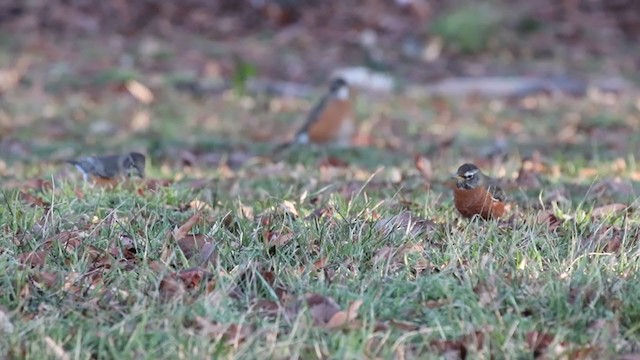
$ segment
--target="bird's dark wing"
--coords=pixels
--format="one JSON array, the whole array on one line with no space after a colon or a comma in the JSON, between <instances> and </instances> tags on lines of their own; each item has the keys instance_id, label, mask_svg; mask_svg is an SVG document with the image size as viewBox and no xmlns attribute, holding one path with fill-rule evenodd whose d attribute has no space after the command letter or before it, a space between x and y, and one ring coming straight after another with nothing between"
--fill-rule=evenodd
<instances>
[{"instance_id":1,"label":"bird's dark wing","mask_svg":"<svg viewBox=\"0 0 640 360\"><path fill-rule=\"evenodd\" d=\"M296 135L296 140L299 135L306 133L313 124L319 119L321 114L325 107L329 99L329 95L325 95L312 109L309 114L303 126Z\"/></svg>"},{"instance_id":2,"label":"bird's dark wing","mask_svg":"<svg viewBox=\"0 0 640 360\"><path fill-rule=\"evenodd\" d=\"M108 156L96 157L92 159L93 160L93 174L102 178L109 179L116 177L120 171L120 165L121 157L117 155L110 155Z\"/></svg>"},{"instance_id":3,"label":"bird's dark wing","mask_svg":"<svg viewBox=\"0 0 640 360\"><path fill-rule=\"evenodd\" d=\"M66 162L75 166L80 170L85 173L87 174L91 174L95 171L94 168L93 163L87 158L79 158L81 159L67 160Z\"/></svg>"},{"instance_id":4,"label":"bird's dark wing","mask_svg":"<svg viewBox=\"0 0 640 360\"><path fill-rule=\"evenodd\" d=\"M492 195L493 198L497 200L502 202L506 201L507 198L505 193L500 187L497 183L497 181L495 182L489 186L489 190Z\"/></svg>"}]
</instances>

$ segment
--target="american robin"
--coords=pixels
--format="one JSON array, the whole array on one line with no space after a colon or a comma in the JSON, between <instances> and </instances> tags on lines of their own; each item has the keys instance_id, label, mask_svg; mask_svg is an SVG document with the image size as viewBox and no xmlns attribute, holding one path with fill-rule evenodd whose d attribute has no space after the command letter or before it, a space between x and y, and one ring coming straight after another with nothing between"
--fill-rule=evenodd
<instances>
[{"instance_id":1,"label":"american robin","mask_svg":"<svg viewBox=\"0 0 640 360\"><path fill-rule=\"evenodd\" d=\"M144 173L146 160L144 155L137 152L133 152L123 155L93 156L83 157L76 160L68 160L67 162L74 165L83 175L85 182L91 179L96 183L103 184L113 184L117 182L119 178L135 176L144 177Z\"/></svg>"},{"instance_id":2,"label":"american robin","mask_svg":"<svg viewBox=\"0 0 640 360\"><path fill-rule=\"evenodd\" d=\"M477 215L486 220L500 218L505 212L505 204L506 198L505 194L498 184L498 181L482 173L477 166L467 163L459 167L455 176L458 180L454 192L454 203L457 210L463 217L470 218Z\"/></svg>"},{"instance_id":3,"label":"american robin","mask_svg":"<svg viewBox=\"0 0 640 360\"><path fill-rule=\"evenodd\" d=\"M293 144L306 144L311 143L329 145L348 146L355 131L355 124L352 109L352 104L354 93L346 81L342 78L338 77L333 80L330 85L329 91L310 112L303 126L297 133L293 141L281 145L275 150L279 150Z\"/></svg>"}]
</instances>

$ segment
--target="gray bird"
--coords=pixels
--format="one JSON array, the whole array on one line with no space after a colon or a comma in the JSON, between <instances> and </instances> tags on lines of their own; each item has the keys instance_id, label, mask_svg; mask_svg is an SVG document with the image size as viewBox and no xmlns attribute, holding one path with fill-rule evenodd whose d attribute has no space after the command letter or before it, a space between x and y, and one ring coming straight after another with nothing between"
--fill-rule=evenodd
<instances>
[{"instance_id":1,"label":"gray bird","mask_svg":"<svg viewBox=\"0 0 640 360\"><path fill-rule=\"evenodd\" d=\"M81 158L73 160L68 160L67 162L74 165L83 175L85 182L92 178L99 180L116 180L117 177L126 177L137 176L144 178L146 158L143 154L136 152L132 152L125 155L91 156Z\"/></svg>"}]
</instances>

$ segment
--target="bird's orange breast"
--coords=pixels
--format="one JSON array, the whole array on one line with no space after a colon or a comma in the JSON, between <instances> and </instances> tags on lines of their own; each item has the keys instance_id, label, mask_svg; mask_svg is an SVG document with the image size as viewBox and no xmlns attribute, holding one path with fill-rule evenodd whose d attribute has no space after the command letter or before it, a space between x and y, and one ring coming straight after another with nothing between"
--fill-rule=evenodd
<instances>
[{"instance_id":1,"label":"bird's orange breast","mask_svg":"<svg viewBox=\"0 0 640 360\"><path fill-rule=\"evenodd\" d=\"M454 190L454 203L456 208L461 215L468 218L478 215L486 220L491 219L496 219L504 215L505 211L505 205L503 202L495 200L490 193L485 188L481 187L473 189L461 189L456 187Z\"/></svg>"},{"instance_id":2,"label":"bird's orange breast","mask_svg":"<svg viewBox=\"0 0 640 360\"><path fill-rule=\"evenodd\" d=\"M346 129L345 124L346 121L352 121L351 116L351 102L348 100L333 100L328 102L326 106L320 114L318 118L312 123L308 129L307 134L311 142L318 143L325 143L334 141L346 134L341 133Z\"/></svg>"},{"instance_id":3,"label":"bird's orange breast","mask_svg":"<svg viewBox=\"0 0 640 360\"><path fill-rule=\"evenodd\" d=\"M111 178L105 178L97 176L91 176L90 178L92 183L95 185L102 187L112 188L116 186L120 181L120 180L122 180L117 177Z\"/></svg>"}]
</instances>

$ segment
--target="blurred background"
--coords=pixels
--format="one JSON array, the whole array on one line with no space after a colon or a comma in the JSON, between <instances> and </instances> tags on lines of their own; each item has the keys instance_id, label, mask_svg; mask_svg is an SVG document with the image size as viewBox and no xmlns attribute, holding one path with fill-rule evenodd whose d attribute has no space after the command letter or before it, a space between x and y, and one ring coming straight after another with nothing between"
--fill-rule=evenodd
<instances>
[{"instance_id":1,"label":"blurred background","mask_svg":"<svg viewBox=\"0 0 640 360\"><path fill-rule=\"evenodd\" d=\"M5 160L32 159L34 154L60 160L91 149L92 153L122 147L141 149L161 157L176 143L202 144L203 138L217 146L234 139L234 147L256 142L275 143L290 135L332 74L345 69L360 76L358 85L375 93L407 95L397 101L403 112L380 110L369 104L385 101L373 94L357 111L364 124L359 141L363 144L395 148L400 140L392 139L400 118L405 133L417 132L415 122L433 121L423 132L432 143L460 133L452 119L465 117L432 96L466 98L478 95L518 102L538 93L585 97L592 88L600 91L599 103L607 103L606 94L630 93L639 79L640 2L632 0L495 0L489 1L443 0L217 0L150 1L33 0L0 2L0 154ZM489 136L489 144L515 131L507 125L504 135ZM389 132L378 138L369 130L376 126ZM531 99L518 105L530 110L538 103ZM413 108L402 102L407 98L417 99ZM628 124L624 131L639 126L636 118ZM609 121L595 113L595 124Z\"/></svg>"}]
</instances>

